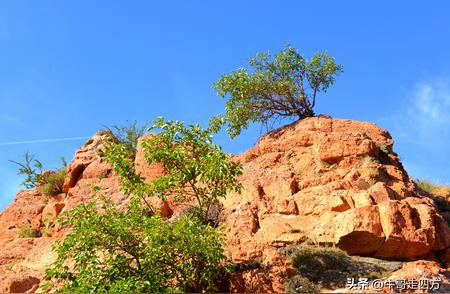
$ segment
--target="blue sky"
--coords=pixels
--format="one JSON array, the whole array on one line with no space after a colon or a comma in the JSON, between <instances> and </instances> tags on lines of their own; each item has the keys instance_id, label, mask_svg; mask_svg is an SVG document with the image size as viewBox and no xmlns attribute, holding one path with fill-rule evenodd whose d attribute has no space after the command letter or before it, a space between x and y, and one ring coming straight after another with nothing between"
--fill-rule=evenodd
<instances>
[{"instance_id":1,"label":"blue sky","mask_svg":"<svg viewBox=\"0 0 450 294\"><path fill-rule=\"evenodd\" d=\"M90 136L105 125L124 124L128 121L144 122L161 115L173 119L205 123L209 116L222 112L225 104L211 89L212 83L225 73L245 65L254 52L279 51L286 43L290 43L308 57L319 51L326 51L346 68L330 91L318 98L317 113L325 113L338 118L348 118L373 122L389 130L396 141L394 148L411 176L425 178L442 183L450 183L450 58L450 24L448 20L449 2L443 1L155 1L38 1L3 0L0 4L0 143L6 142ZM49 169L58 167L60 155L70 158L83 140L9 145L0 145L0 210L13 199L21 180L16 174L16 168L7 159L20 160L23 153L28 150L37 155ZM252 146L260 135L260 128L253 127L232 142L223 135L217 138L227 152L239 153Z\"/></svg>"}]
</instances>

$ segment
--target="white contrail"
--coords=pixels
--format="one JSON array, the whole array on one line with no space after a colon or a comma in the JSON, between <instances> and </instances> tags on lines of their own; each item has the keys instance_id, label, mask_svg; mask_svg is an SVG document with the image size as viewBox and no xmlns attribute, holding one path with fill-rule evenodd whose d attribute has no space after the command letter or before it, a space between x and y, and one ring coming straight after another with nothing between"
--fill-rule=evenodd
<instances>
[{"instance_id":1,"label":"white contrail","mask_svg":"<svg viewBox=\"0 0 450 294\"><path fill-rule=\"evenodd\" d=\"M38 143L57 142L67 141L82 140L90 138L91 137L73 137L69 138L62 138L48 139L32 140L26 141L6 142L0 143L0 146L13 145L27 144Z\"/></svg>"}]
</instances>

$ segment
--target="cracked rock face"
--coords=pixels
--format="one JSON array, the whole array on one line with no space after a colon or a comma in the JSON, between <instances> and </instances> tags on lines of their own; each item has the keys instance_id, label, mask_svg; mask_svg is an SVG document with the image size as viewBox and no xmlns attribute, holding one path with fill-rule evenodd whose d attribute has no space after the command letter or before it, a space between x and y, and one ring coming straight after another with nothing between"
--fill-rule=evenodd
<instances>
[{"instance_id":1,"label":"cracked rock face","mask_svg":"<svg viewBox=\"0 0 450 294\"><path fill-rule=\"evenodd\" d=\"M224 227L225 252L228 258L236 263L257 261L264 267L245 270L232 276L230 290L240 292L284 292L284 279L295 274L280 249L293 244L300 244L308 239L318 244L333 244L350 254L402 260L415 260L432 257L445 264L450 264L450 230L432 200L416 191L393 148L393 141L388 132L370 123L321 117L305 119L269 133L261 138L253 148L233 158L243 164L243 174L240 178L243 187L242 194L231 193L223 201L219 219ZM47 200L37 189L19 192L15 200L0 215L0 289L5 292L15 289L34 291L42 278L44 269L55 259L50 250L52 242L63 238L66 230L50 225L60 213L90 199L92 185L99 186L101 192L111 197L120 208L127 205L128 196L121 192L117 177L110 166L98 156L105 133L99 132L80 148L69 165L63 193ZM148 181L164 173L162 166L145 164L140 143L148 137L144 136L139 142L135 160L136 170ZM153 203L164 217L177 218L187 206L173 203L172 198L165 202L153 198ZM37 231L46 228L48 235L37 238L19 238L22 223Z\"/></svg>"},{"instance_id":2,"label":"cracked rock face","mask_svg":"<svg viewBox=\"0 0 450 294\"><path fill-rule=\"evenodd\" d=\"M273 249L301 243L307 238L319 244L333 244L350 254L401 260L415 260L431 254L443 252L450 246L450 231L442 216L438 212L432 200L418 193L396 154L392 151L393 141L388 132L371 123L334 119L326 117L316 117L303 120L274 131L261 138L255 147L236 157L243 165L243 174L241 178L244 187L242 195L232 194L224 201L227 218L225 235L227 242L226 252L231 259L243 262L258 259L266 260L274 257ZM273 290L282 286L273 278Z\"/></svg>"}]
</instances>

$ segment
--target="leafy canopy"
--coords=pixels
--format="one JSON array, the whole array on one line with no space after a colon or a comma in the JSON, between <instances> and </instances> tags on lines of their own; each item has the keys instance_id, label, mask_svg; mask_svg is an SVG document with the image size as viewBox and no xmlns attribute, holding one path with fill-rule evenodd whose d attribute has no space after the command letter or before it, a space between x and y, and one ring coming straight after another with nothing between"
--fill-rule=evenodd
<instances>
[{"instance_id":1,"label":"leafy canopy","mask_svg":"<svg viewBox=\"0 0 450 294\"><path fill-rule=\"evenodd\" d=\"M150 217L142 211L132 209L120 210L109 199L97 193L99 208L95 202L82 204L70 211L63 214L62 225L72 228L63 241L55 244L54 249L58 255L56 262L46 272L46 276L49 281L44 289L53 285L61 285L60 291L88 293L89 292L109 292L113 293L134 292L198 292L214 290L214 282L224 259L220 234L218 230L202 223L199 219L186 215L172 222L155 215Z\"/></svg>"},{"instance_id":2,"label":"leafy canopy","mask_svg":"<svg viewBox=\"0 0 450 294\"><path fill-rule=\"evenodd\" d=\"M214 84L214 88L221 97L230 97L226 103L225 120L228 124L227 131L232 138L237 136L252 122L262 123L267 127L275 121L284 118L296 117L300 119L314 115L313 109L316 103L316 97L319 92L325 92L335 81L335 77L343 71L343 66L335 63L335 60L326 53L319 53L309 60L305 58L294 48L287 46L282 50L273 56L268 53L262 54L258 53L249 62L250 69L241 68L223 76Z\"/></svg>"},{"instance_id":3,"label":"leafy canopy","mask_svg":"<svg viewBox=\"0 0 450 294\"><path fill-rule=\"evenodd\" d=\"M121 144L126 148L127 148L129 152L134 152L136 151L138 139L145 134L146 126L144 125L138 126L137 122L135 121L123 126L115 125L111 127L106 127L114 136L117 142Z\"/></svg>"},{"instance_id":4,"label":"leafy canopy","mask_svg":"<svg viewBox=\"0 0 450 294\"><path fill-rule=\"evenodd\" d=\"M159 118L149 130L155 132L149 139L143 141L142 146L145 160L149 164L157 162L163 165L166 174L148 183L135 170L133 149L117 140L105 140L107 147L102 156L113 165L115 174L119 175L122 190L130 195L130 201L125 209L118 209L114 203L99 192L99 187L94 187L94 196L97 201L83 204L64 214L62 225L71 228L63 242L55 245L54 249L58 255L56 262L46 272L50 288L53 281L62 286L61 291L82 292L194 292L214 291L215 283L223 268L224 257L219 229L213 228L208 222L208 214L210 207L230 190L241 190L236 177L241 174L241 166L231 161L228 155L212 142L212 134L218 131L219 125L212 125L205 130L198 125L189 125L176 121L169 121ZM175 196L176 201L194 199L197 208L172 221L160 217L155 209L149 203L148 198L157 196L163 200L170 196Z\"/></svg>"},{"instance_id":5,"label":"leafy canopy","mask_svg":"<svg viewBox=\"0 0 450 294\"><path fill-rule=\"evenodd\" d=\"M131 153L126 147L120 144L111 144L104 154L105 158L113 165L115 173L119 175L122 187L126 193L131 193L137 196L147 204L149 209L154 210L145 200L146 197L155 196L163 200L172 195L179 201L194 199L205 222L206 223L211 206L220 198L224 198L229 191L241 191L237 178L242 173L240 164L231 161L228 155L221 150L220 146L213 144L212 134L218 131L218 126L211 126L205 129L201 128L199 124L185 126L184 122L174 121L166 121L160 116L148 130L155 133L148 139L143 141L142 146L145 160L149 164L158 163L162 164L166 174L147 184L142 177L135 171Z\"/></svg>"}]
</instances>

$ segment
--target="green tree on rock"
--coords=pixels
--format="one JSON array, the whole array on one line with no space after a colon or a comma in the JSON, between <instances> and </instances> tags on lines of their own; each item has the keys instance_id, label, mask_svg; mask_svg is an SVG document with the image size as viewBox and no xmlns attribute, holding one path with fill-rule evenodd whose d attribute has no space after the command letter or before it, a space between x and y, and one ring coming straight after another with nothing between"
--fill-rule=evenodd
<instances>
[{"instance_id":1,"label":"green tree on rock","mask_svg":"<svg viewBox=\"0 0 450 294\"><path fill-rule=\"evenodd\" d=\"M146 204L145 198L154 196L164 200L171 196L180 201L194 200L202 218L206 223L211 205L215 204L220 198L224 198L227 193L234 190L239 192L241 187L237 178L242 173L240 164L230 160L230 156L222 151L220 146L213 144L213 134L219 130L218 125L211 125L208 129L201 128L199 124L191 125L186 125L182 122L170 120L166 121L160 116L148 130L154 132L153 136L143 142L142 146L145 160L148 164L157 163L163 164L166 174L147 184L142 177L135 172L133 157L128 148L122 144L112 144L103 155L113 165L114 171L120 178L122 189L127 193L131 193L138 196ZM155 210L151 206L148 210Z\"/></svg>"},{"instance_id":2,"label":"green tree on rock","mask_svg":"<svg viewBox=\"0 0 450 294\"><path fill-rule=\"evenodd\" d=\"M294 48L286 46L283 50L273 56L268 53L262 54L258 53L249 62L250 70L242 68L234 71L230 74L223 75L213 86L221 97L228 97L224 118L228 125L227 131L232 138L236 137L252 122L263 123L267 127L276 120L295 117L299 119L314 116L313 108L315 107L317 94L326 91L335 81L335 77L343 71L343 66L335 63L335 59L331 57L326 53L319 53L309 60L305 58Z\"/></svg>"},{"instance_id":3,"label":"green tree on rock","mask_svg":"<svg viewBox=\"0 0 450 294\"><path fill-rule=\"evenodd\" d=\"M171 222L157 215L149 216L141 210L130 208L120 209L109 199L102 194L96 193L97 201L81 204L72 210L63 213L61 225L70 227L70 231L62 242L57 241L54 248L57 254L57 260L46 272L46 277L50 282L42 288L57 287L60 292L92 293L151 293L155 292L186 293L198 293L215 290L215 279L220 273L220 269L224 260L220 231L202 223L195 215L185 215Z\"/></svg>"},{"instance_id":4,"label":"green tree on rock","mask_svg":"<svg viewBox=\"0 0 450 294\"><path fill-rule=\"evenodd\" d=\"M165 174L148 183L135 170L133 147L119 140L105 140L106 148L101 155L113 166L114 173L119 176L122 190L129 195L129 201L121 209L109 198L102 194L99 187L93 187L94 202L84 203L71 210L64 213L61 218L62 225L70 228L63 241L56 243L54 249L57 254L57 260L46 272L46 277L49 281L48 287L59 287L59 291L78 292L139 293L162 292L202 293L217 290L216 283L226 269L220 229L210 225L208 214L210 207L230 191L239 191L241 187L237 178L242 173L240 164L232 161L229 155L212 142L212 134L218 131L217 125L204 129L197 124L189 125L176 121L169 121L159 118L149 130L155 131L153 135L142 143L144 158L148 164L159 163L163 165ZM155 208L147 200L151 197L157 197L163 200L173 196L177 200L193 203L194 209L187 210L181 215L169 220L160 216Z\"/></svg>"}]
</instances>

